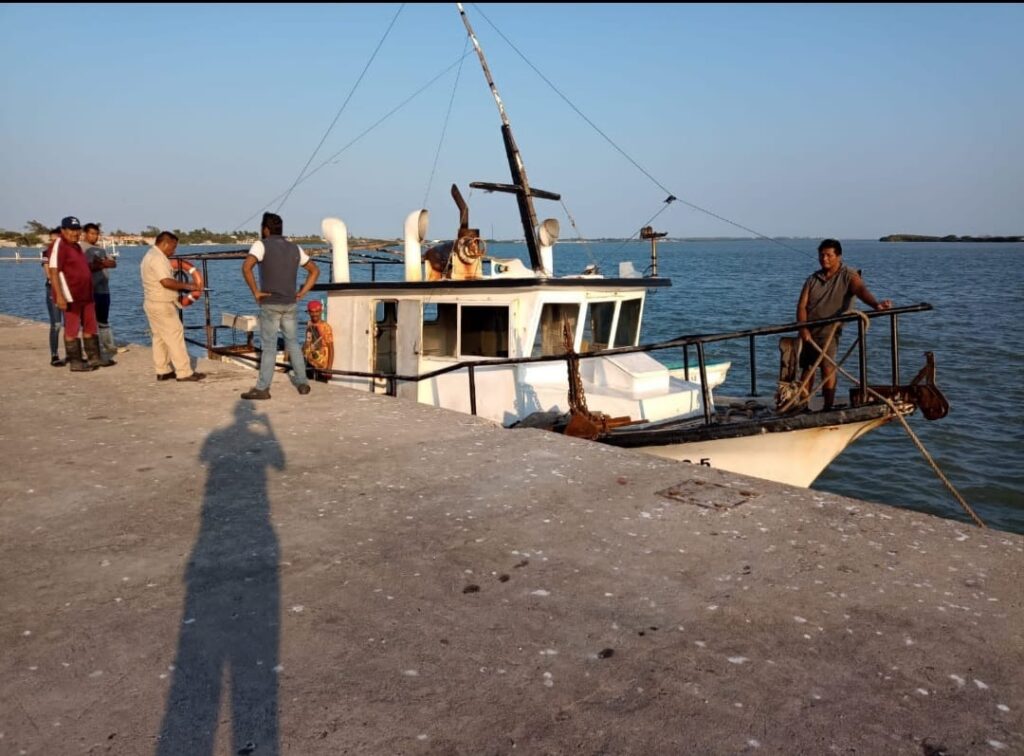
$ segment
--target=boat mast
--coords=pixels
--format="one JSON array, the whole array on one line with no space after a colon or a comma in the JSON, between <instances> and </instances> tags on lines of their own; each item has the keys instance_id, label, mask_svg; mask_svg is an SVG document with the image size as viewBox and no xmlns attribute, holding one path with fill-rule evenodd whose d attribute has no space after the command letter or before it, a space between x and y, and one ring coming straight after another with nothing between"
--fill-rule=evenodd
<instances>
[{"instance_id":1,"label":"boat mast","mask_svg":"<svg viewBox=\"0 0 1024 756\"><path fill-rule=\"evenodd\" d=\"M502 134L513 183L512 186L491 184L483 187L496 191L504 191L516 194L522 224L533 270L540 274L544 269L539 250L536 213L532 201L533 193L530 188L522 158L511 131L511 126L502 101L492 77L483 52L461 3L456 3L459 12L479 59L486 79L498 108L502 123ZM547 192L542 193L538 192L538 196L549 196Z\"/></svg>"}]
</instances>

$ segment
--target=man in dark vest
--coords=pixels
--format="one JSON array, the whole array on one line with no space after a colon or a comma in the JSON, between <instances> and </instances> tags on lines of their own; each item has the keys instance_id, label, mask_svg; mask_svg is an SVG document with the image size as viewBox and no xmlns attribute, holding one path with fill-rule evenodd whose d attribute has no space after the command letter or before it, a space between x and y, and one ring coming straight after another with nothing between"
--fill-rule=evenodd
<instances>
[{"instance_id":1,"label":"man in dark vest","mask_svg":"<svg viewBox=\"0 0 1024 756\"><path fill-rule=\"evenodd\" d=\"M264 213L261 230L262 239L253 244L242 266L243 276L260 308L259 320L262 352L258 379L255 388L241 394L242 399L262 400L271 398L270 389L276 360L278 332L283 335L292 370L291 380L300 394L310 393L301 346L297 338L296 305L313 287L319 276L319 268L298 245L283 237L283 222L280 216L272 213ZM296 291L297 273L299 265L308 272L302 288ZM258 288L252 270L258 263L260 270L260 283Z\"/></svg>"}]
</instances>

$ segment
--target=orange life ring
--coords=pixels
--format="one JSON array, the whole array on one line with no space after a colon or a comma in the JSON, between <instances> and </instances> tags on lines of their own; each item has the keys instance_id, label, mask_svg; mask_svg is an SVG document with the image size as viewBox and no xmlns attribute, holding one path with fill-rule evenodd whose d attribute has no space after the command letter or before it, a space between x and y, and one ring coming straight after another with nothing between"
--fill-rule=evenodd
<instances>
[{"instance_id":1,"label":"orange life ring","mask_svg":"<svg viewBox=\"0 0 1024 756\"><path fill-rule=\"evenodd\" d=\"M185 281L187 277L199 291L182 292L178 300L179 304L182 308L186 307L199 300L202 295L202 291L204 283L201 273L195 266L185 259L173 258L170 261L172 268L175 272L175 278L179 280ZM184 274L179 277L179 273Z\"/></svg>"}]
</instances>

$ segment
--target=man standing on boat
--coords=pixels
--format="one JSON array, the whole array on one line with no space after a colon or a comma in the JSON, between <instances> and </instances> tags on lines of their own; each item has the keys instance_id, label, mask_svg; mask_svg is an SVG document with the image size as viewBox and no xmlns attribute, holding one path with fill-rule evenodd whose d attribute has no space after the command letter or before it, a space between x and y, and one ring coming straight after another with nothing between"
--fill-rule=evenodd
<instances>
[{"instance_id":1,"label":"man standing on boat","mask_svg":"<svg viewBox=\"0 0 1024 756\"><path fill-rule=\"evenodd\" d=\"M308 364L312 369L314 379L326 382L330 379L330 374L319 372L332 370L334 357L333 333L330 325L323 320L323 306L320 301L314 299L308 303L307 308L309 315L303 351L304 356Z\"/></svg>"},{"instance_id":2,"label":"man standing on boat","mask_svg":"<svg viewBox=\"0 0 1024 756\"><path fill-rule=\"evenodd\" d=\"M264 213L261 226L261 240L253 244L242 266L243 276L260 308L259 320L262 352L258 379L255 388L241 394L241 398L249 400L269 400L277 352L277 337L279 332L283 335L292 370L291 380L300 394L304 395L310 392L302 350L297 338L296 306L312 288L319 275L319 268L297 244L283 237L283 220L278 214ZM308 272L302 288L296 291L297 271L301 265ZM256 285L253 269L258 263L260 267L260 286Z\"/></svg>"},{"instance_id":3,"label":"man standing on boat","mask_svg":"<svg viewBox=\"0 0 1024 756\"><path fill-rule=\"evenodd\" d=\"M818 257L821 269L806 279L797 304L797 322L803 322L839 316L848 310L855 295L874 310L886 310L892 306L891 300L878 301L868 289L858 273L843 265L841 243L834 239L825 239L818 246ZM834 362L842 324L831 324L810 329L802 327L800 334L803 344L799 363L803 371L800 381L803 392L809 391L814 366L823 350L826 356L820 359L823 400L823 410L827 411L833 408L837 381Z\"/></svg>"}]
</instances>

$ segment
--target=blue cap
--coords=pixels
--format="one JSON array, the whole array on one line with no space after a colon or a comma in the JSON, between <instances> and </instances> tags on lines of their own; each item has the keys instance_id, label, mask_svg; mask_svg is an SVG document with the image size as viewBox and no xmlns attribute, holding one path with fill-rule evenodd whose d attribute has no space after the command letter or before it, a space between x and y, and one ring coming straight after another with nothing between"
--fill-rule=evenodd
<instances>
[{"instance_id":1,"label":"blue cap","mask_svg":"<svg viewBox=\"0 0 1024 756\"><path fill-rule=\"evenodd\" d=\"M78 218L73 216L67 216L62 219L61 224L61 229L81 230L82 226Z\"/></svg>"}]
</instances>

